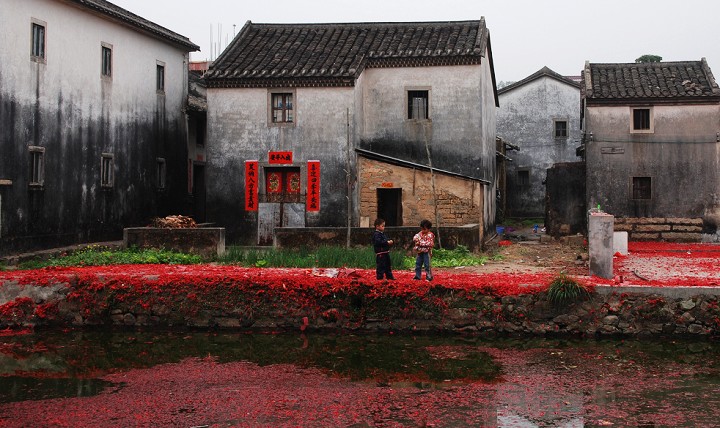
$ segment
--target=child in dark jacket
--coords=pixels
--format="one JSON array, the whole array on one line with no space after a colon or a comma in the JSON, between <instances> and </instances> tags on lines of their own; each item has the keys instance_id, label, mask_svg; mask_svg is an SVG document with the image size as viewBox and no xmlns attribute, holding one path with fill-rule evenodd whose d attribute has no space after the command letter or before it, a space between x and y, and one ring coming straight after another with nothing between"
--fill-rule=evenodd
<instances>
[{"instance_id":1,"label":"child in dark jacket","mask_svg":"<svg viewBox=\"0 0 720 428\"><path fill-rule=\"evenodd\" d=\"M388 239L384 232L385 226L385 221L379 218L374 221L375 230L372 237L373 246L376 257L376 278L381 281L384 277L389 280L395 280L391 269L390 248L393 244L393 240Z\"/></svg>"}]
</instances>

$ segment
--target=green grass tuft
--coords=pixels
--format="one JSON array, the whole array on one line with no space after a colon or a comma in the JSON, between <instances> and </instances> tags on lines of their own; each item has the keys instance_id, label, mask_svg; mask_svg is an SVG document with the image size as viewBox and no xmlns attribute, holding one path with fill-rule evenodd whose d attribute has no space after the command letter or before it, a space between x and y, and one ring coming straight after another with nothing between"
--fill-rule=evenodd
<instances>
[{"instance_id":1,"label":"green grass tuft","mask_svg":"<svg viewBox=\"0 0 720 428\"><path fill-rule=\"evenodd\" d=\"M74 266L92 266L122 264L197 264L202 262L201 256L175 252L161 249L144 249L132 248L120 250L113 250L103 247L91 245L81 250L51 258L47 260L31 260L19 264L18 269L35 269L53 266L61 267Z\"/></svg>"},{"instance_id":2,"label":"green grass tuft","mask_svg":"<svg viewBox=\"0 0 720 428\"><path fill-rule=\"evenodd\" d=\"M580 300L588 297L590 293L586 287L569 277L563 274L560 274L551 282L547 291L549 301L558 306L562 306L572 302Z\"/></svg>"}]
</instances>

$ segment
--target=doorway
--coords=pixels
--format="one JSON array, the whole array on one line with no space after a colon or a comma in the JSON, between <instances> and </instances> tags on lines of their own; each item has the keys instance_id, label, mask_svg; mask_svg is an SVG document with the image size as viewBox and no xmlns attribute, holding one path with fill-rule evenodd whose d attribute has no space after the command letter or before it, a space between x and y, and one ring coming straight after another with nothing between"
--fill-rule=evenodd
<instances>
[{"instance_id":1,"label":"doorway","mask_svg":"<svg viewBox=\"0 0 720 428\"><path fill-rule=\"evenodd\" d=\"M193 187L192 191L193 197L193 210L194 218L197 223L204 223L206 220L206 195L205 176L204 165L198 164L193 164Z\"/></svg>"},{"instance_id":2,"label":"doorway","mask_svg":"<svg viewBox=\"0 0 720 428\"><path fill-rule=\"evenodd\" d=\"M384 219L386 226L402 226L402 189L390 188L379 188L377 191L378 217Z\"/></svg>"}]
</instances>

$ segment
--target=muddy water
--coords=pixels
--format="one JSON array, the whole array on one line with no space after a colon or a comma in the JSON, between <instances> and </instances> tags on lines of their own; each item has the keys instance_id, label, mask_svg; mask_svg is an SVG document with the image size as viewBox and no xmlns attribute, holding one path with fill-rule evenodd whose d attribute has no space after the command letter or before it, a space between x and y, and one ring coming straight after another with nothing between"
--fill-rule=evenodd
<instances>
[{"instance_id":1,"label":"muddy water","mask_svg":"<svg viewBox=\"0 0 720 428\"><path fill-rule=\"evenodd\" d=\"M720 344L713 341L645 340L592 340L370 335L287 335L204 332L125 332L49 331L0 336L0 426L92 425L183 426L484 426L713 426L720 418ZM150 399L154 404L138 414L127 410L140 408ZM102 412L89 412L87 408L102 408Z\"/></svg>"}]
</instances>

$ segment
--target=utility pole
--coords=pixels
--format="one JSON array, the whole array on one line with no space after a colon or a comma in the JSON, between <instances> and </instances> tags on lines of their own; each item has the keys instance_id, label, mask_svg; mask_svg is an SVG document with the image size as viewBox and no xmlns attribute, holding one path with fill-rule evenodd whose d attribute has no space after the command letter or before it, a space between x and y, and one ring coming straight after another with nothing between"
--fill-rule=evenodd
<instances>
[{"instance_id":1,"label":"utility pole","mask_svg":"<svg viewBox=\"0 0 720 428\"><path fill-rule=\"evenodd\" d=\"M429 123L423 123L423 133L425 146L430 174L433 197L434 210L435 216L436 231L436 235L438 239L438 244L439 248L442 248L440 229L440 219L438 210L436 189L433 169L432 164L430 148L429 149L428 129Z\"/></svg>"}]
</instances>

